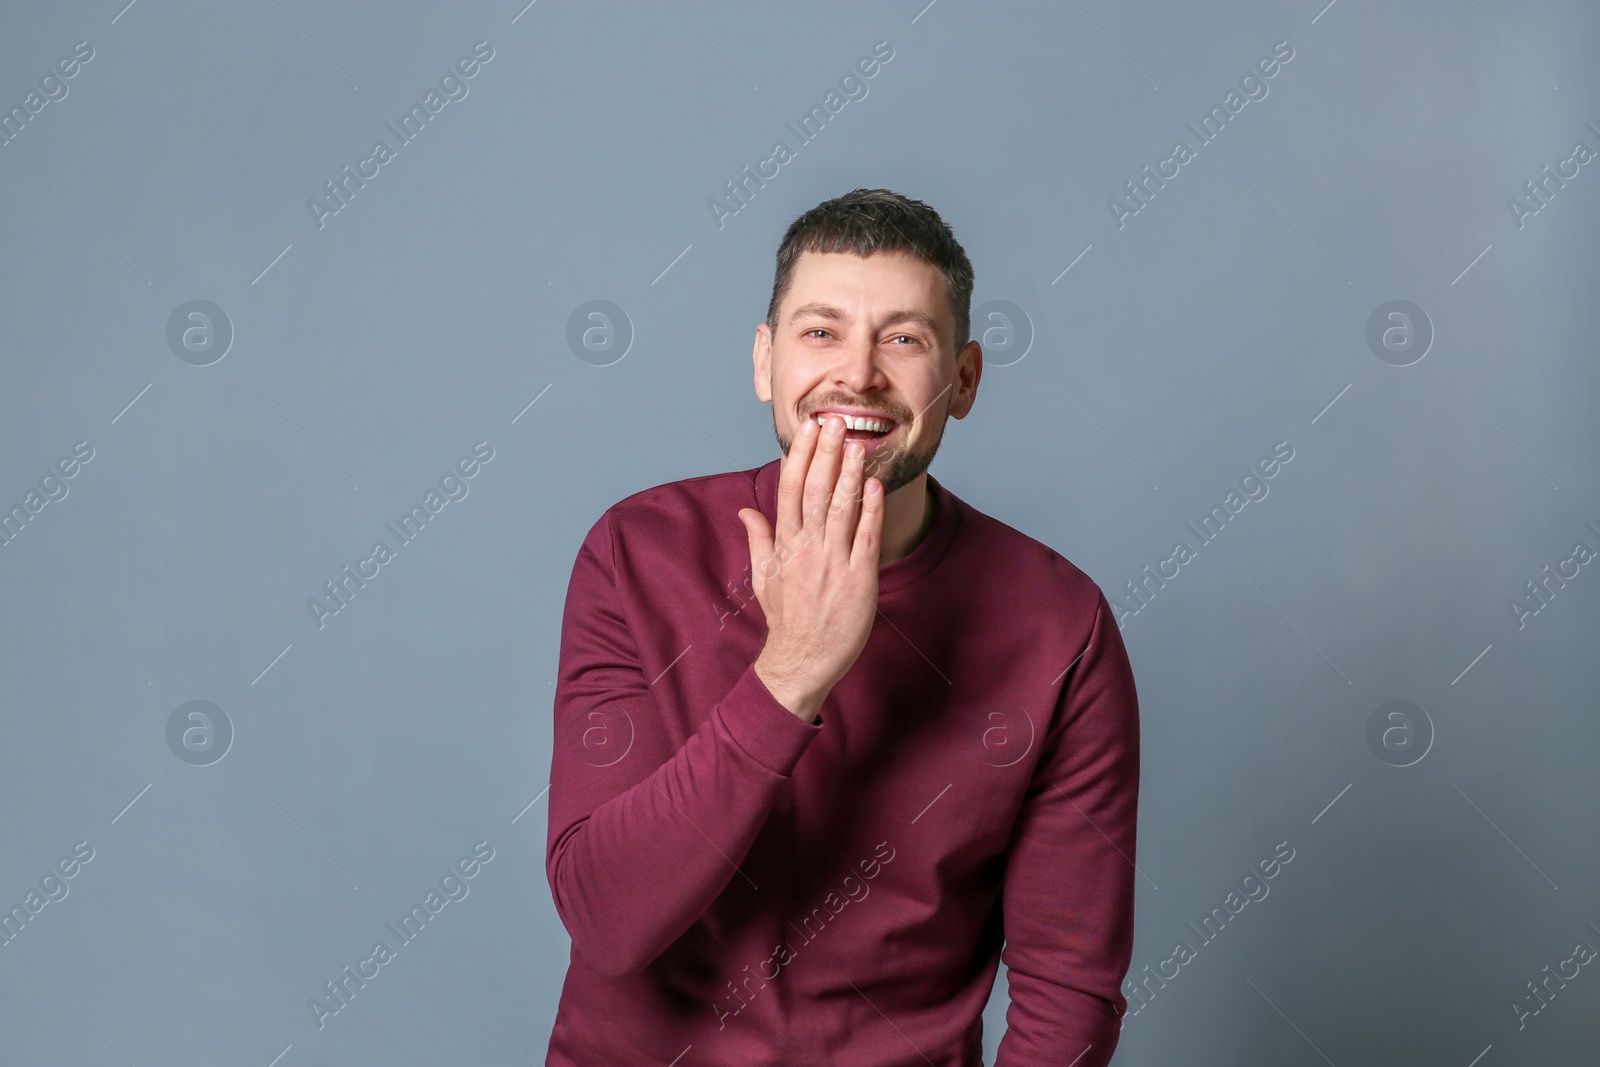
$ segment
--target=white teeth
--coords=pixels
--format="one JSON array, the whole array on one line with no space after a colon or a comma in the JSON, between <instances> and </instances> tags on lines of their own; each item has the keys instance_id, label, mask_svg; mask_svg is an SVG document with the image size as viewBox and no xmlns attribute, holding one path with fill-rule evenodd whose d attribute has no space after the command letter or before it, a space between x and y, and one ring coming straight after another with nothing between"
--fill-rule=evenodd
<instances>
[{"instance_id":1,"label":"white teeth","mask_svg":"<svg viewBox=\"0 0 1600 1067\"><path fill-rule=\"evenodd\" d=\"M839 415L844 421L847 430L878 432L887 432L893 429L895 424L888 420L830 412L826 412L817 415L816 420L820 426L825 426L825 416L829 414Z\"/></svg>"}]
</instances>

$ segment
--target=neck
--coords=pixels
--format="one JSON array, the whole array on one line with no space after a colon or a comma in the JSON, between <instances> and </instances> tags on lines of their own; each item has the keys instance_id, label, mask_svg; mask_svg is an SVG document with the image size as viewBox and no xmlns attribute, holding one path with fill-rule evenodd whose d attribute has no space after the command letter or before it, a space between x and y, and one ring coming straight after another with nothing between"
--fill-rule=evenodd
<instances>
[{"instance_id":1,"label":"neck","mask_svg":"<svg viewBox=\"0 0 1600 1067\"><path fill-rule=\"evenodd\" d=\"M936 517L935 507L925 471L911 482L890 494L886 499L880 567L896 562L911 553L924 538Z\"/></svg>"}]
</instances>

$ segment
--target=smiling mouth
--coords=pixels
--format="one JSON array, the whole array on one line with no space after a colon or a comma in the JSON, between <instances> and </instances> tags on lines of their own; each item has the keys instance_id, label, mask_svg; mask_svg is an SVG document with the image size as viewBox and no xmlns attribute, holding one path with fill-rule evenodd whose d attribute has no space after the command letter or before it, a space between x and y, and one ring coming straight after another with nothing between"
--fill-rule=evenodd
<instances>
[{"instance_id":1,"label":"smiling mouth","mask_svg":"<svg viewBox=\"0 0 1600 1067\"><path fill-rule=\"evenodd\" d=\"M824 425L825 417L830 414L839 415L846 420L845 441L873 442L881 440L895 431L900 426L896 420L875 416L864 416L844 415L838 412L822 411L812 415L811 419L818 423L819 427Z\"/></svg>"}]
</instances>

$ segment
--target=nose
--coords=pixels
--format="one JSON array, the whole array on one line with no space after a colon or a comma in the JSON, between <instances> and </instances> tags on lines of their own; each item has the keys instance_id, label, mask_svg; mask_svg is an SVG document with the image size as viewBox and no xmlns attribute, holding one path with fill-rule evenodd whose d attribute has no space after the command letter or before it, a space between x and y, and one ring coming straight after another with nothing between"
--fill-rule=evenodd
<instances>
[{"instance_id":1,"label":"nose","mask_svg":"<svg viewBox=\"0 0 1600 1067\"><path fill-rule=\"evenodd\" d=\"M869 336L854 340L840 348L839 360L833 370L833 379L836 385L858 396L881 390L888 383L877 358L876 340Z\"/></svg>"}]
</instances>

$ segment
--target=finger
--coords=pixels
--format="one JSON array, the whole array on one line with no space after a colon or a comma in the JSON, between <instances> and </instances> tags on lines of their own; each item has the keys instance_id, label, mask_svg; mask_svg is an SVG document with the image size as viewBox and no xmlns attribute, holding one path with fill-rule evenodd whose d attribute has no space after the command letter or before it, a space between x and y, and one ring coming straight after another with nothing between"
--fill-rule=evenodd
<instances>
[{"instance_id":1,"label":"finger","mask_svg":"<svg viewBox=\"0 0 1600 1067\"><path fill-rule=\"evenodd\" d=\"M861 441L846 442L842 469L834 491L827 519L827 525L824 541L826 551L837 556L845 563L849 561L859 514L858 508L863 488L863 472L866 448Z\"/></svg>"},{"instance_id":2,"label":"finger","mask_svg":"<svg viewBox=\"0 0 1600 1067\"><path fill-rule=\"evenodd\" d=\"M803 496L802 528L810 535L822 535L825 531L827 511L839 473L845 436L843 419L835 415L828 415L825 420L827 424L819 434L815 452L806 475Z\"/></svg>"},{"instance_id":3,"label":"finger","mask_svg":"<svg viewBox=\"0 0 1600 1067\"><path fill-rule=\"evenodd\" d=\"M753 585L758 590L764 585L767 572L767 561L772 556L774 547L773 532L764 515L756 509L744 508L737 513L746 530L750 557Z\"/></svg>"},{"instance_id":4,"label":"finger","mask_svg":"<svg viewBox=\"0 0 1600 1067\"><path fill-rule=\"evenodd\" d=\"M851 559L852 567L870 567L875 575L881 558L882 531L884 508L882 483L876 477L867 479L862 499L860 519L856 526Z\"/></svg>"},{"instance_id":5,"label":"finger","mask_svg":"<svg viewBox=\"0 0 1600 1067\"><path fill-rule=\"evenodd\" d=\"M756 509L743 509L739 515L747 530L750 552L750 590L760 605L764 616L770 618L771 614L769 587L779 568L775 547L774 531L761 512Z\"/></svg>"},{"instance_id":6,"label":"finger","mask_svg":"<svg viewBox=\"0 0 1600 1067\"><path fill-rule=\"evenodd\" d=\"M815 451L820 429L812 417L802 422L780 466L776 513L777 528L785 538L797 535L802 527L801 509L804 483L811 459Z\"/></svg>"}]
</instances>

